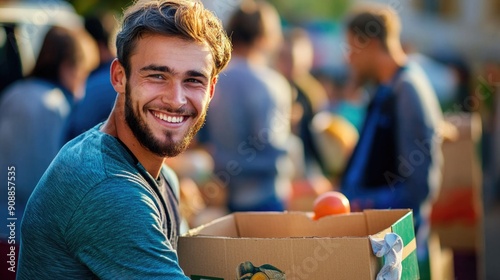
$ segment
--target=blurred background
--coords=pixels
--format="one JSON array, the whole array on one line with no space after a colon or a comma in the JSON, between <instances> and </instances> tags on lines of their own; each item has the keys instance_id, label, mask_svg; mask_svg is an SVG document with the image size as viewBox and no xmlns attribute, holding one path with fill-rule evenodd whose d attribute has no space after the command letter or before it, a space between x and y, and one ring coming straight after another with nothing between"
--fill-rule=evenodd
<instances>
[{"instance_id":1,"label":"blurred background","mask_svg":"<svg viewBox=\"0 0 500 280\"><path fill-rule=\"evenodd\" d=\"M500 279L500 266L495 264L500 257L500 178L500 105L498 95L500 80L500 0L372 0L390 5L399 14L402 21L402 43L411 58L420 63L433 85L446 118L459 129L459 140L443 145L445 161L441 194L435 204L432 217L432 229L434 236L433 250L437 279ZM362 91L355 97L343 95L348 73L345 59L348 51L343 24L347 11L359 1L349 0L269 0L279 12L284 31L297 27L306 31L311 41L314 54L311 72L324 87L329 99L329 110L345 118L350 126L344 125L336 135L356 134L361 124L366 97ZM112 31L122 10L132 2L127 0L102 1L94 0L56 0L12 1L0 0L0 103L2 90L15 81L23 78L32 70L45 34L51 25L82 28L86 17L100 17ZM184 201L183 207L190 226L196 226L225 213L221 206L224 199L224 188L213 182L215 178L210 173L212 162L208 155L194 149L169 162L182 177L184 197L197 198ZM329 188L322 185L304 186L296 182L289 203L289 210L310 210L311 200L319 193ZM203 0L205 6L212 10L225 24L240 0ZM349 157L346 152L357 137L337 140L335 148L328 144L319 144L322 154L340 158ZM325 156L323 173L334 189L345 160L334 161ZM111 50L114 42L109 42Z\"/></svg>"}]
</instances>

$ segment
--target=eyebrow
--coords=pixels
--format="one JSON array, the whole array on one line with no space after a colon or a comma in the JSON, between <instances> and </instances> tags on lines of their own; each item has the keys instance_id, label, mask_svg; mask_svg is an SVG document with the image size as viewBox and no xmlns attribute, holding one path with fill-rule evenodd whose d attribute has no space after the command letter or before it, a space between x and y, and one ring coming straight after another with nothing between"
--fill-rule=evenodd
<instances>
[{"instance_id":1,"label":"eyebrow","mask_svg":"<svg viewBox=\"0 0 500 280\"><path fill-rule=\"evenodd\" d=\"M151 64L141 68L139 71L141 72L150 71L155 71L167 73L174 75L178 74L178 73L174 71L174 70L167 66ZM193 77L199 77L203 78L208 79L208 75L196 70L190 70L186 72L187 75Z\"/></svg>"},{"instance_id":2,"label":"eyebrow","mask_svg":"<svg viewBox=\"0 0 500 280\"><path fill-rule=\"evenodd\" d=\"M147 71L155 71L168 73L172 74L176 74L172 69L167 66L155 65L156 64L151 64L143 67L139 70L140 72Z\"/></svg>"},{"instance_id":3,"label":"eyebrow","mask_svg":"<svg viewBox=\"0 0 500 280\"><path fill-rule=\"evenodd\" d=\"M199 77L203 78L208 79L208 76L205 74L201 72L193 70L189 70L191 71L187 71L187 75L193 77Z\"/></svg>"}]
</instances>

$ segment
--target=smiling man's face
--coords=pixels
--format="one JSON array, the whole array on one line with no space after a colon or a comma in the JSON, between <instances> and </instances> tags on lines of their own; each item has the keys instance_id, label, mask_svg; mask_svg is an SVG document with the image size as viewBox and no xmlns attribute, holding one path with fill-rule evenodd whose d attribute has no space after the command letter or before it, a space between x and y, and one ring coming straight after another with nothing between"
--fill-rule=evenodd
<instances>
[{"instance_id":1,"label":"smiling man's face","mask_svg":"<svg viewBox=\"0 0 500 280\"><path fill-rule=\"evenodd\" d=\"M173 157L185 150L204 122L209 102L212 98L216 79L212 77L213 69L213 58L207 45L181 39L177 37L170 37L159 35L147 35L138 40L137 44L130 58L130 77L126 80L125 101L125 115L126 121L131 130L142 146L159 156L166 157Z\"/></svg>"}]
</instances>

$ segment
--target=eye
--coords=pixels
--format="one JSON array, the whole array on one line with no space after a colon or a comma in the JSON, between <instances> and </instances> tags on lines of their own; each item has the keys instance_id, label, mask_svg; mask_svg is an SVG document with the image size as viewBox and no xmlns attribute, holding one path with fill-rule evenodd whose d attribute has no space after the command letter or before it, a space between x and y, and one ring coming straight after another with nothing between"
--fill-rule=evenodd
<instances>
[{"instance_id":1,"label":"eye","mask_svg":"<svg viewBox=\"0 0 500 280\"><path fill-rule=\"evenodd\" d=\"M187 80L186 78L186 82L191 83L196 83L203 84L203 82L201 80L193 78L188 78Z\"/></svg>"},{"instance_id":2,"label":"eye","mask_svg":"<svg viewBox=\"0 0 500 280\"><path fill-rule=\"evenodd\" d=\"M161 74L151 74L147 76L147 77L155 79L164 79L164 76Z\"/></svg>"}]
</instances>

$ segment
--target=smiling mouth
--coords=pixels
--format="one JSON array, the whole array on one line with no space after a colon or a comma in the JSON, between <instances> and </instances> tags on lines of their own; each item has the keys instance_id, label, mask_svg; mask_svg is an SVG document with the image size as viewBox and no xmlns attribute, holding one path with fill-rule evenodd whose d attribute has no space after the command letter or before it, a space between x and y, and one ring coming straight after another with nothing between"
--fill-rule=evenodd
<instances>
[{"instance_id":1,"label":"smiling mouth","mask_svg":"<svg viewBox=\"0 0 500 280\"><path fill-rule=\"evenodd\" d=\"M159 112L155 111L152 111L152 114L157 118L166 122L171 123L175 123L175 124L183 122L185 118L183 117L185 116L171 116L164 113Z\"/></svg>"}]
</instances>

